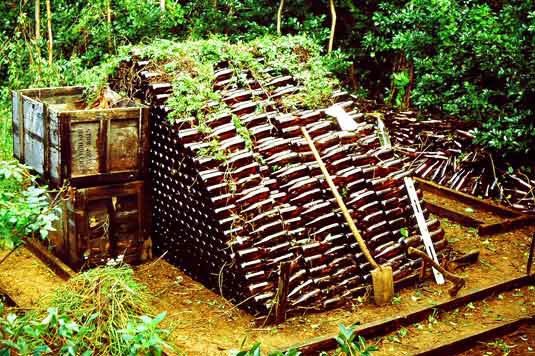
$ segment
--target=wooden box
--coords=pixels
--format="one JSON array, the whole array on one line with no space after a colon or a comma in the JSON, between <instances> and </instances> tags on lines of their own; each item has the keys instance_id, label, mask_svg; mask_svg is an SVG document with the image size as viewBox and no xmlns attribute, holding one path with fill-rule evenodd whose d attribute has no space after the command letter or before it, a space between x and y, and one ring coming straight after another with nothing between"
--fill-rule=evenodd
<instances>
[{"instance_id":1,"label":"wooden box","mask_svg":"<svg viewBox=\"0 0 535 356\"><path fill-rule=\"evenodd\" d=\"M12 92L13 114L13 149L15 157L36 171L52 186L60 186L67 182L76 187L83 187L136 180L144 178L148 148L148 108L137 104L126 98L113 108L105 109L85 109L82 97L84 88L80 87L62 87L58 88L30 89Z\"/></svg>"},{"instance_id":2,"label":"wooden box","mask_svg":"<svg viewBox=\"0 0 535 356\"><path fill-rule=\"evenodd\" d=\"M151 258L151 246L148 202L142 180L127 183L86 188L71 188L65 193L61 201L62 215L55 227L56 231L51 232L49 237L54 253L70 266L76 269L86 266L92 266L105 264L111 259L115 259L119 256L123 256L122 261L131 264L139 263Z\"/></svg>"}]
</instances>

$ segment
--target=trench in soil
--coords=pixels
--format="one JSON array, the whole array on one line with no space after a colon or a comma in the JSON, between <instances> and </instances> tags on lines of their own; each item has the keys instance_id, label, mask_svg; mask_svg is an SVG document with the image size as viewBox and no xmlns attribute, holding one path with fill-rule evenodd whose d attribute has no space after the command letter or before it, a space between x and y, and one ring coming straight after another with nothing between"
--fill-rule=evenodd
<instances>
[{"instance_id":1,"label":"trench in soil","mask_svg":"<svg viewBox=\"0 0 535 356\"><path fill-rule=\"evenodd\" d=\"M449 282L442 286L435 285L430 276L418 286L404 289L397 294L392 305L378 307L363 298L349 302L344 307L320 313L303 311L302 315L296 316L279 325L264 325L253 316L241 310L222 297L211 291L162 259L135 268L135 275L138 280L146 284L155 297L154 304L155 312L168 311L164 325L172 329L171 339L180 350L190 355L228 355L229 349L238 349L245 338L245 346L260 341L264 351L281 349L291 345L301 344L319 336L334 336L338 331L338 324L367 323L393 317L400 314L431 306L450 299L447 293ZM454 339L486 325L535 312L535 292L533 287L524 287L517 290L490 297L450 312L437 314L433 319L406 328L408 333L401 338L398 331L386 336L368 341L380 345L381 351L376 355L399 354L410 354L445 340ZM489 237L479 237L476 229L465 227L445 219L440 219L450 245L457 251L467 252L473 249L480 249L480 262L455 271L466 278L467 282L459 295L513 278L525 275L529 244L535 228L527 227ZM16 297L17 303L23 307L31 307L53 290L64 283L45 265L24 248L19 248L0 267L0 285ZM443 203L460 211L466 207L450 201ZM488 347L484 344L477 346Z\"/></svg>"}]
</instances>

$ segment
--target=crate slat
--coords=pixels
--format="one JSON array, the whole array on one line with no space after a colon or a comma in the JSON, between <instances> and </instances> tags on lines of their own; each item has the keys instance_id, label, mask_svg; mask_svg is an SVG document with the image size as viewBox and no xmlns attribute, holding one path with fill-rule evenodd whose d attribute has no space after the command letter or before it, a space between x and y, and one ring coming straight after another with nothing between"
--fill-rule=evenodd
<instances>
[{"instance_id":1,"label":"crate slat","mask_svg":"<svg viewBox=\"0 0 535 356\"><path fill-rule=\"evenodd\" d=\"M15 157L39 173L52 186L60 186L67 182L76 187L86 187L101 184L109 184L136 180L144 178L148 148L148 108L126 99L119 104L120 107L105 109L84 109L82 99L83 87L62 87L60 88L30 89L13 92L12 96L13 106L13 144Z\"/></svg>"},{"instance_id":2,"label":"crate slat","mask_svg":"<svg viewBox=\"0 0 535 356\"><path fill-rule=\"evenodd\" d=\"M148 219L144 218L148 211L146 205L145 189L142 180L127 183L86 188L71 188L64 198L61 209L62 217L56 224L56 231L50 232L50 240L56 255L63 259L68 265L76 269L85 265L90 266L104 264L110 259L123 255L125 262L130 263L142 262L151 256L151 246Z\"/></svg>"}]
</instances>

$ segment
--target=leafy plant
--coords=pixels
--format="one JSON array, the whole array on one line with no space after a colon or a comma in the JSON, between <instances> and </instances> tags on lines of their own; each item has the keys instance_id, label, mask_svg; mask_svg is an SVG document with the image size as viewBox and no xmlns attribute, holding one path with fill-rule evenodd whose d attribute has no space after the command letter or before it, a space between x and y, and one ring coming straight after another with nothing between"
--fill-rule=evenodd
<instances>
[{"instance_id":1,"label":"leafy plant","mask_svg":"<svg viewBox=\"0 0 535 356\"><path fill-rule=\"evenodd\" d=\"M377 346L373 345L368 345L363 337L357 336L354 332L356 326L351 326L347 329L343 324L339 324L339 334L335 338L338 344L338 348L336 351L336 355L340 355L343 354L347 356L367 356L371 355L373 351L378 351Z\"/></svg>"},{"instance_id":2,"label":"leafy plant","mask_svg":"<svg viewBox=\"0 0 535 356\"><path fill-rule=\"evenodd\" d=\"M408 228L404 227L401 227L399 231L401 236L403 239L407 239L409 236L409 232Z\"/></svg>"},{"instance_id":3,"label":"leafy plant","mask_svg":"<svg viewBox=\"0 0 535 356\"><path fill-rule=\"evenodd\" d=\"M394 89L391 94L389 101L396 107L403 109L406 107L404 102L406 94L406 90L410 82L409 75L407 71L402 71L398 72L392 74L392 81Z\"/></svg>"},{"instance_id":4,"label":"leafy plant","mask_svg":"<svg viewBox=\"0 0 535 356\"><path fill-rule=\"evenodd\" d=\"M238 351L231 351L231 356L261 356L261 344L257 342L250 349ZM285 352L277 351L269 353L268 356L300 356L302 353L294 349ZM247 339L244 339L240 348L243 349L244 344Z\"/></svg>"},{"instance_id":5,"label":"leafy plant","mask_svg":"<svg viewBox=\"0 0 535 356\"><path fill-rule=\"evenodd\" d=\"M30 174L27 167L20 164L16 161L0 161L0 247L11 249L23 242L23 239L37 231L43 239L47 237L49 232L54 230L53 223L59 218L60 210L55 204L51 203L46 187L37 187L35 184L35 177Z\"/></svg>"},{"instance_id":6,"label":"leafy plant","mask_svg":"<svg viewBox=\"0 0 535 356\"><path fill-rule=\"evenodd\" d=\"M140 320L137 324L133 323L128 323L127 329L120 330L123 340L127 342L130 351L129 356L145 355L162 355L163 349L162 345L169 346L162 337L165 337L166 332L158 327L166 315L166 312L162 312L153 318L145 315L140 316Z\"/></svg>"}]
</instances>

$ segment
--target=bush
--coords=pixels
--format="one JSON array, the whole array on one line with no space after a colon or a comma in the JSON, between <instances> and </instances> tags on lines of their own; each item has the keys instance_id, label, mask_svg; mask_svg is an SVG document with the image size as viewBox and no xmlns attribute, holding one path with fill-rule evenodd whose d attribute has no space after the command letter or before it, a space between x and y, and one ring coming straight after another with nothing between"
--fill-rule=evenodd
<instances>
[{"instance_id":1,"label":"bush","mask_svg":"<svg viewBox=\"0 0 535 356\"><path fill-rule=\"evenodd\" d=\"M500 152L526 154L532 152L535 142L535 130L533 120L533 103L535 99L535 14L532 1L523 1L507 3L499 9L493 9L487 4L470 1L448 0L414 0L398 8L390 2L380 4L380 10L373 15L375 29L367 33L364 39L365 47L377 56L397 55L400 61L407 60L406 69L410 68L410 62L414 67L414 80L411 94L412 102L419 108L459 117L479 123L483 129L478 131L478 141Z\"/></svg>"},{"instance_id":2,"label":"bush","mask_svg":"<svg viewBox=\"0 0 535 356\"><path fill-rule=\"evenodd\" d=\"M27 167L19 164L17 161L0 161L0 248L6 248L10 249L15 247L22 243L24 239L34 233L39 233L43 239L47 237L49 231L55 230L52 225L59 217L59 210L54 203L51 205L47 192L46 187L38 187L35 182L35 177L30 174Z\"/></svg>"}]
</instances>

